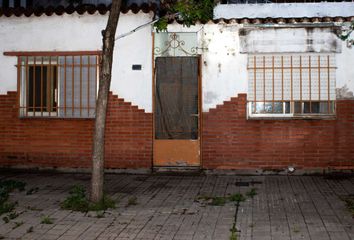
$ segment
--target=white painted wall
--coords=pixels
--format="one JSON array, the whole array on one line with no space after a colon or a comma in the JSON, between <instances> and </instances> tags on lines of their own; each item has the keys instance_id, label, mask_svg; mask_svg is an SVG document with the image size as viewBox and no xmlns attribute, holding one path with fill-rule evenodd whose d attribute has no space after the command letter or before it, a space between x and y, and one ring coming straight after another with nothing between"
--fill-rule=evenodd
<instances>
[{"instance_id":1,"label":"white painted wall","mask_svg":"<svg viewBox=\"0 0 354 240\"><path fill-rule=\"evenodd\" d=\"M346 17L350 17L354 15L354 2L320 2L316 3L278 3L256 4L220 4L215 7L214 12L214 18L216 19L223 18L227 19L236 18L282 18L291 18L314 17L335 17L339 16Z\"/></svg>"},{"instance_id":2,"label":"white painted wall","mask_svg":"<svg viewBox=\"0 0 354 240\"><path fill-rule=\"evenodd\" d=\"M346 97L349 97L353 98L354 88L354 45L351 49L346 46L346 42L342 41L342 50L341 54L337 54L336 57L337 64L336 79L336 88L339 89L343 88L347 88L347 91L351 92L353 92Z\"/></svg>"},{"instance_id":3,"label":"white painted wall","mask_svg":"<svg viewBox=\"0 0 354 240\"><path fill-rule=\"evenodd\" d=\"M17 72L15 66L17 62L17 58L2 55L6 51L74 51L97 50L101 50L101 30L105 27L108 15L103 16L98 14L92 15L65 14L61 16L21 17L0 17L0 61L1 65L0 78L0 94L17 90ZM112 79L111 89L114 93L138 106L148 112L152 111L152 93L151 89L152 73L152 55L151 48L152 44L151 27L147 27L137 32L117 41L114 55ZM117 35L130 31L136 27L151 21L152 13L148 14L141 13L135 14L129 12L126 14L121 14ZM132 71L132 64L142 64L142 71Z\"/></svg>"},{"instance_id":4,"label":"white painted wall","mask_svg":"<svg viewBox=\"0 0 354 240\"><path fill-rule=\"evenodd\" d=\"M9 51L64 51L97 50L101 49L101 30L105 27L107 16L98 15L82 15L73 14L64 16L20 17L0 17L0 61L1 65L0 78L0 94L17 90L17 85L16 57L3 56L2 52ZM202 58L202 74L203 108L204 112L236 96L240 93L247 93L248 84L247 61L247 54L241 54L239 31L243 26L235 23L227 24L221 22L217 24L210 23L203 25L199 24L190 28L186 28L177 24L169 25L169 31L174 32L188 31L193 32L198 32L198 51ZM117 41L116 49L114 53L113 74L111 89L114 93L138 106L148 112L152 112L152 44L151 27L147 27L123 39ZM347 85L349 91L354 91L354 48L350 49L342 41L341 52L337 54L337 89ZM122 14L118 27L119 31L117 36L151 20L152 14L139 13L139 14L128 13ZM142 71L132 71L132 64L142 64ZM280 33L283 37L289 33Z\"/></svg>"},{"instance_id":5,"label":"white painted wall","mask_svg":"<svg viewBox=\"0 0 354 240\"><path fill-rule=\"evenodd\" d=\"M240 37L241 40L240 51L244 53L270 53L299 52L297 53L315 52L319 53L324 52L334 52L341 53L341 40L334 34L332 29L327 27L315 28L308 28L300 27L296 28L276 27L271 27L263 28L250 26L244 28Z\"/></svg>"}]
</instances>

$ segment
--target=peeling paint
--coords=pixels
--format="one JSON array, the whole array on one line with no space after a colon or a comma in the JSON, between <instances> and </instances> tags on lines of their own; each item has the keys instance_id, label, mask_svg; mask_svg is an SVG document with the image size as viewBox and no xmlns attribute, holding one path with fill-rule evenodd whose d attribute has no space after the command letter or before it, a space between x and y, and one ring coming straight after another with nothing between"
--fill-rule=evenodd
<instances>
[{"instance_id":1,"label":"peeling paint","mask_svg":"<svg viewBox=\"0 0 354 240\"><path fill-rule=\"evenodd\" d=\"M344 86L340 88L336 88L336 98L339 99L354 99L354 96L352 91L350 91L346 84Z\"/></svg>"}]
</instances>

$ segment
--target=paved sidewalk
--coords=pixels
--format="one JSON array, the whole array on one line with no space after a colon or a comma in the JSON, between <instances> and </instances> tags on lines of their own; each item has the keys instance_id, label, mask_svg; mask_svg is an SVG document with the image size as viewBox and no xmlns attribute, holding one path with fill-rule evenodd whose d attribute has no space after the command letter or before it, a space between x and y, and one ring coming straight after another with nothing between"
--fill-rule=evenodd
<instances>
[{"instance_id":1,"label":"paved sidewalk","mask_svg":"<svg viewBox=\"0 0 354 240\"><path fill-rule=\"evenodd\" d=\"M106 175L106 192L119 202L116 209L107 211L101 219L89 212L89 214L60 210L60 203L68 195L70 187L75 184L89 186L90 176L83 174L0 174L0 180L9 179L20 180L27 183L26 190L38 187L38 191L28 195L24 192L15 191L11 195L11 199L20 203L15 209L21 215L7 223L0 219L0 238L5 239L103 239L166 239L185 240L230 239L232 226L234 222L237 230L237 239L286 240L302 239L321 240L346 240L354 239L354 220L341 199L342 196L354 195L354 179L326 179L320 176L217 176L213 175L203 176L122 175ZM223 197L241 192L244 196L254 187L256 194L253 198L249 196L237 208L235 202L228 202L222 206L210 205L209 197ZM40 224L44 216L52 218L54 224ZM134 195L137 199L137 205L128 205L129 201Z\"/></svg>"}]
</instances>

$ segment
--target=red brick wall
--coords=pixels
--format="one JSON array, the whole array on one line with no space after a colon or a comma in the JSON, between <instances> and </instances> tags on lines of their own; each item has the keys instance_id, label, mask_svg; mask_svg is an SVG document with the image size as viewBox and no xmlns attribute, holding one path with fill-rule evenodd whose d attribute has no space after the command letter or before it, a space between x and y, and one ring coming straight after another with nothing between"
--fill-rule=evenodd
<instances>
[{"instance_id":1,"label":"red brick wall","mask_svg":"<svg viewBox=\"0 0 354 240\"><path fill-rule=\"evenodd\" d=\"M354 169L354 100L337 100L337 120L246 120L246 95L242 94L203 114L202 149L202 158L203 168L212 169L271 169L284 168L289 165L294 165L300 168L329 168ZM93 124L93 119L43 119L19 118L16 106L17 98L17 92L10 92L5 95L0 95L0 166L14 166L87 168L91 166L91 155ZM139 109L114 95L110 94L106 138L106 168L150 168L152 161L152 114Z\"/></svg>"},{"instance_id":2,"label":"red brick wall","mask_svg":"<svg viewBox=\"0 0 354 240\"><path fill-rule=\"evenodd\" d=\"M93 119L47 119L19 118L17 108L17 92L9 92L5 95L0 95L0 166L13 166L20 165L25 166L48 167L53 167L86 168L91 166L91 157L93 126ZM109 107L107 119L106 140L106 168L147 168L151 167L152 152L152 113L147 113L128 103L114 95L110 94L109 99Z\"/></svg>"},{"instance_id":3,"label":"red brick wall","mask_svg":"<svg viewBox=\"0 0 354 240\"><path fill-rule=\"evenodd\" d=\"M337 100L337 120L246 120L246 94L241 94L208 112L203 114L202 151L203 167L210 169L252 169L256 168L269 169L276 169L283 168L289 165L294 165L300 168L325 168L354 169L354 100Z\"/></svg>"}]
</instances>

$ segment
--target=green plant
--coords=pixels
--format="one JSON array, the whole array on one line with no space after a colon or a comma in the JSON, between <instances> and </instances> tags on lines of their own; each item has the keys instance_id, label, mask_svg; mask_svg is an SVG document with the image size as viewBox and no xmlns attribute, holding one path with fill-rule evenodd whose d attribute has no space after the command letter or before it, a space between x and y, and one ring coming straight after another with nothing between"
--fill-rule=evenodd
<instances>
[{"instance_id":1,"label":"green plant","mask_svg":"<svg viewBox=\"0 0 354 240\"><path fill-rule=\"evenodd\" d=\"M354 218L354 196L345 196L347 197L343 197L342 199L345 203L347 208Z\"/></svg>"},{"instance_id":2,"label":"green plant","mask_svg":"<svg viewBox=\"0 0 354 240\"><path fill-rule=\"evenodd\" d=\"M235 224L232 225L234 226L230 229L231 235L230 236L230 240L237 240L238 239L237 234L237 230Z\"/></svg>"},{"instance_id":3,"label":"green plant","mask_svg":"<svg viewBox=\"0 0 354 240\"><path fill-rule=\"evenodd\" d=\"M137 197L135 196L133 196L129 198L128 201L127 206L136 205L138 204L137 199Z\"/></svg>"},{"instance_id":4,"label":"green plant","mask_svg":"<svg viewBox=\"0 0 354 240\"><path fill-rule=\"evenodd\" d=\"M19 227L25 223L22 221L20 222L15 222L15 225L11 228L14 229L15 229Z\"/></svg>"},{"instance_id":5,"label":"green plant","mask_svg":"<svg viewBox=\"0 0 354 240\"><path fill-rule=\"evenodd\" d=\"M104 218L104 211L97 211L96 214L96 218Z\"/></svg>"},{"instance_id":6,"label":"green plant","mask_svg":"<svg viewBox=\"0 0 354 240\"><path fill-rule=\"evenodd\" d=\"M39 223L44 224L53 224L53 219L52 219L48 216L44 216L41 218L41 222Z\"/></svg>"},{"instance_id":7,"label":"green plant","mask_svg":"<svg viewBox=\"0 0 354 240\"><path fill-rule=\"evenodd\" d=\"M68 210L79 211L83 212L87 212L89 207L89 201L87 200L85 190L83 186L76 185L72 187L69 193L70 194L61 204L61 208Z\"/></svg>"},{"instance_id":8,"label":"green plant","mask_svg":"<svg viewBox=\"0 0 354 240\"><path fill-rule=\"evenodd\" d=\"M116 204L115 201L108 196L106 195L104 195L101 201L97 203L89 203L88 211L103 211L109 209L114 209Z\"/></svg>"},{"instance_id":9,"label":"green plant","mask_svg":"<svg viewBox=\"0 0 354 240\"><path fill-rule=\"evenodd\" d=\"M251 198L253 198L256 194L257 196L256 188L252 188L251 190L246 193L247 196Z\"/></svg>"},{"instance_id":10,"label":"green plant","mask_svg":"<svg viewBox=\"0 0 354 240\"><path fill-rule=\"evenodd\" d=\"M16 218L20 215L16 212L10 212L12 213L8 214L9 219L11 219L11 220Z\"/></svg>"},{"instance_id":11,"label":"green plant","mask_svg":"<svg viewBox=\"0 0 354 240\"><path fill-rule=\"evenodd\" d=\"M225 205L226 201L225 197L213 197L211 202L210 205L217 206L221 206Z\"/></svg>"},{"instance_id":12,"label":"green plant","mask_svg":"<svg viewBox=\"0 0 354 240\"><path fill-rule=\"evenodd\" d=\"M244 194L238 193L234 194L233 193L230 197L229 195L229 200L233 202L237 202L238 203L243 202L247 199L242 195Z\"/></svg>"},{"instance_id":13,"label":"green plant","mask_svg":"<svg viewBox=\"0 0 354 240\"><path fill-rule=\"evenodd\" d=\"M106 195L104 195L101 201L97 203L91 203L86 196L86 191L84 187L76 185L72 187L70 191L70 195L61 203L61 208L64 209L68 210L84 212L93 211L97 211L106 210L110 208L115 208L115 201Z\"/></svg>"},{"instance_id":14,"label":"green plant","mask_svg":"<svg viewBox=\"0 0 354 240\"><path fill-rule=\"evenodd\" d=\"M22 191L24 190L26 184L23 182L12 180L6 180L4 181L0 181L0 215L13 211L17 204L17 202L10 202L9 199L9 194L13 191L17 189L17 190Z\"/></svg>"},{"instance_id":15,"label":"green plant","mask_svg":"<svg viewBox=\"0 0 354 240\"><path fill-rule=\"evenodd\" d=\"M30 206L27 206L27 209L33 211L42 211L43 209L38 208Z\"/></svg>"},{"instance_id":16,"label":"green plant","mask_svg":"<svg viewBox=\"0 0 354 240\"><path fill-rule=\"evenodd\" d=\"M9 217L7 216L3 217L2 219L5 223L9 223L10 221Z\"/></svg>"},{"instance_id":17,"label":"green plant","mask_svg":"<svg viewBox=\"0 0 354 240\"><path fill-rule=\"evenodd\" d=\"M211 19L213 19L213 9L215 4L213 0L182 0L178 1L162 1L162 9L163 15L154 25L157 31L166 31L167 27L168 19L175 18L179 21L184 25L188 27L195 24L197 21L206 22Z\"/></svg>"}]
</instances>

